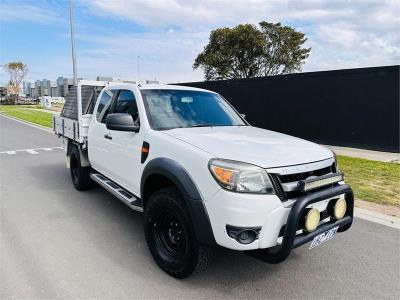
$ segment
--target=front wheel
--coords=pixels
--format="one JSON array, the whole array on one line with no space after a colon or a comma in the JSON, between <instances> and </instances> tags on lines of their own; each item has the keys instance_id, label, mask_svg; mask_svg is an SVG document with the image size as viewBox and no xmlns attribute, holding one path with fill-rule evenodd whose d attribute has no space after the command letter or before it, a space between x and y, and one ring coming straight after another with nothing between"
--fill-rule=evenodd
<instances>
[{"instance_id":1,"label":"front wheel","mask_svg":"<svg viewBox=\"0 0 400 300\"><path fill-rule=\"evenodd\" d=\"M191 220L190 215L180 195L176 189L170 187L159 190L151 195L145 208L145 233L147 244L154 259L159 266L170 275L177 278L185 278L206 268L210 261L212 256L212 249L202 245L196 239Z\"/></svg>"}]
</instances>

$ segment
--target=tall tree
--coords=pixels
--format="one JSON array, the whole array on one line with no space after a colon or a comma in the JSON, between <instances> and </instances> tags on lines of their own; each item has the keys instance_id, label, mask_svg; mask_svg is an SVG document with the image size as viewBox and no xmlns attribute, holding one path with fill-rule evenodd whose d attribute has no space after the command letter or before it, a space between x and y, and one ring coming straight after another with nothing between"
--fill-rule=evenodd
<instances>
[{"instance_id":1,"label":"tall tree","mask_svg":"<svg viewBox=\"0 0 400 300\"><path fill-rule=\"evenodd\" d=\"M16 104L18 100L19 96L20 89L21 83L28 71L28 69L27 65L19 61L13 61L15 62L10 62L4 65L4 68L9 75L9 80L8 87L7 87L10 93L16 95L15 101L14 104Z\"/></svg>"},{"instance_id":2,"label":"tall tree","mask_svg":"<svg viewBox=\"0 0 400 300\"><path fill-rule=\"evenodd\" d=\"M264 54L263 69L264 67L263 74L266 76L271 75L275 75L300 71L304 62L309 56L311 48L304 48L302 47L307 40L305 34L288 26L282 26L281 23L269 23L264 21L264 22L259 23L262 32L266 41Z\"/></svg>"},{"instance_id":3,"label":"tall tree","mask_svg":"<svg viewBox=\"0 0 400 300\"><path fill-rule=\"evenodd\" d=\"M254 25L248 24L239 25L233 28L222 28L211 31L209 42L201 53L197 57L193 65L194 70L200 67L203 69L206 80L246 78L280 74L300 71L305 59L308 58L311 48L304 48L303 45L307 40L304 34L288 26L283 26L279 23L274 24L266 22L261 22L258 27Z\"/></svg>"}]
</instances>

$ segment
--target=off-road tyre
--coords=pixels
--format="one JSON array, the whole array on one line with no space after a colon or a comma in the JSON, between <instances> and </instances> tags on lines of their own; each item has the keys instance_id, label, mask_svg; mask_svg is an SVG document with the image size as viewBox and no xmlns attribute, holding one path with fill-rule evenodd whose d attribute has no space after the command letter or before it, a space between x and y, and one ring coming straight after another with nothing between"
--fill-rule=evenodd
<instances>
[{"instance_id":1,"label":"off-road tyre","mask_svg":"<svg viewBox=\"0 0 400 300\"><path fill-rule=\"evenodd\" d=\"M154 259L160 268L175 278L183 279L194 273L200 272L207 268L213 257L214 249L202 245L197 241L188 209L176 188L172 187L166 187L155 192L151 195L146 203L144 213L144 223L145 235L148 247Z\"/></svg>"}]
</instances>

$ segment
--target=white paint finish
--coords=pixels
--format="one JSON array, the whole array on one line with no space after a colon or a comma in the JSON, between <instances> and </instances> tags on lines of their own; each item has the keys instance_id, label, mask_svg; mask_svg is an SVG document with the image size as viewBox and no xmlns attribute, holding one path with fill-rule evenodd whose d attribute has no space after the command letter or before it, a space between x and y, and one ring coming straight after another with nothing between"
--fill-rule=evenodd
<instances>
[{"instance_id":1,"label":"white paint finish","mask_svg":"<svg viewBox=\"0 0 400 300\"><path fill-rule=\"evenodd\" d=\"M88 147L88 153L90 162L93 168L115 181L117 181L115 175L121 170L113 169L113 162L110 158L112 149L110 140L105 138L105 135L112 136L112 134L106 127L105 123L100 123L93 117L91 125L88 132L88 143L91 147Z\"/></svg>"},{"instance_id":2,"label":"white paint finish","mask_svg":"<svg viewBox=\"0 0 400 300\"><path fill-rule=\"evenodd\" d=\"M149 130L144 139L150 144L150 148L149 155L146 161L142 166L141 172L149 162L153 159L160 157L168 158L176 162L184 168L190 176L192 180L196 185L205 202L210 201L216 192L221 189L221 188L213 178L208 168L208 161L215 156L213 156L199 148L192 145L170 137L171 136L165 134L161 131L157 131Z\"/></svg>"},{"instance_id":3,"label":"white paint finish","mask_svg":"<svg viewBox=\"0 0 400 300\"><path fill-rule=\"evenodd\" d=\"M109 161L113 162L110 168L113 172L113 175L122 186L131 188L129 190L136 195L140 194L140 182L141 174L140 170L141 164L141 149L143 142L143 131L138 133L117 131L111 131L112 135L112 140L109 141L111 150L109 156ZM118 169L118 173L114 171Z\"/></svg>"},{"instance_id":4,"label":"white paint finish","mask_svg":"<svg viewBox=\"0 0 400 300\"><path fill-rule=\"evenodd\" d=\"M266 168L271 168L296 165L315 162L327 159L333 157L333 153L328 149L311 142L283 134L263 129L250 126L223 126L219 127L181 128L165 131L166 134L191 144L204 150L219 158L227 159L245 162L260 166Z\"/></svg>"},{"instance_id":5,"label":"white paint finish","mask_svg":"<svg viewBox=\"0 0 400 300\"><path fill-rule=\"evenodd\" d=\"M331 157L331 158L324 160L312 163L298 165L285 167L269 168L268 167L267 172L271 173L284 175L291 174L306 172L307 172L320 169L331 166L335 161L334 157Z\"/></svg>"},{"instance_id":6,"label":"white paint finish","mask_svg":"<svg viewBox=\"0 0 400 300\"><path fill-rule=\"evenodd\" d=\"M276 245L280 229L285 224L291 208L285 206L276 195L261 195L233 193L222 189L213 178L208 168L209 159L216 157L246 162L268 168L280 168L285 166L309 164L325 160L332 162L333 153L328 149L313 143L283 134L249 126L235 126L192 128L184 128L161 131L155 131L150 128L139 89L135 84L112 83L106 88L113 89L124 89L134 91L140 117L141 128L139 133L111 131L107 129L105 125L92 118L88 133L88 149L89 157L92 167L140 198L140 188L141 175L147 163L156 158L169 158L183 167L197 187L203 199L217 243L225 247L237 250L244 250L271 247ZM248 245L243 245L228 237L225 229L227 224L235 226L262 226L259 239ZM150 144L149 156L144 164L140 164L140 148L144 140ZM186 87L155 85L150 87L144 84L144 88L194 89ZM112 135L112 140L103 138L105 134ZM98 104L96 103L94 110L96 113ZM326 207L325 200L321 206Z\"/></svg>"},{"instance_id":7,"label":"white paint finish","mask_svg":"<svg viewBox=\"0 0 400 300\"><path fill-rule=\"evenodd\" d=\"M280 199L274 195L265 195L243 194L235 193L220 189L212 198L205 202L206 207L216 241L221 246L235 250L247 250L256 249L262 247L271 247L276 245L280 229L286 221L290 208L284 208L281 203ZM235 240L229 237L226 232L226 225L242 227L263 227L260 233L260 237L251 244L244 245L240 244Z\"/></svg>"}]
</instances>

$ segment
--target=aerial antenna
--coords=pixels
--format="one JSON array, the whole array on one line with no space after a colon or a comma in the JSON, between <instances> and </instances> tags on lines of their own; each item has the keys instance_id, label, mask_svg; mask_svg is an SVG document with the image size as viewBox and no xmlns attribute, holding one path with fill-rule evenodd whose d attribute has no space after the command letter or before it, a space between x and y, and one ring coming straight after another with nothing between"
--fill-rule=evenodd
<instances>
[{"instance_id":1,"label":"aerial antenna","mask_svg":"<svg viewBox=\"0 0 400 300\"><path fill-rule=\"evenodd\" d=\"M74 30L74 23L73 16L72 5L71 0L69 0L69 6L70 24L71 43L72 53L73 72L73 77L74 85L77 86L77 76L76 57L75 43Z\"/></svg>"}]
</instances>

